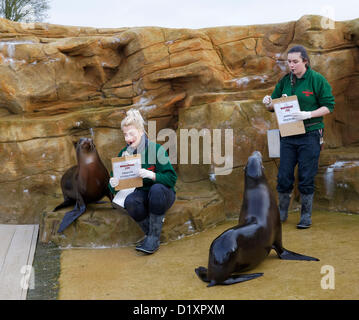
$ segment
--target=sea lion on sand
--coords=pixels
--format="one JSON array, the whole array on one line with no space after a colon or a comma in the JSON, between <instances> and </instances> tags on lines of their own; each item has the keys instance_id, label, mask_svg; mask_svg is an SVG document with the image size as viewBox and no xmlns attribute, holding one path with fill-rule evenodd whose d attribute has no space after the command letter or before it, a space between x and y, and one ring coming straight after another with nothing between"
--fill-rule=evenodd
<instances>
[{"instance_id":1,"label":"sea lion on sand","mask_svg":"<svg viewBox=\"0 0 359 320\"><path fill-rule=\"evenodd\" d=\"M81 138L75 145L78 164L67 170L62 177L61 181L61 185L64 201L53 210L56 211L62 208L75 204L75 206L73 210L66 213L57 232L62 232L75 220L86 211L86 205L89 203L98 201L106 195L112 202L113 196L108 187L109 175L99 156L92 139L88 138Z\"/></svg>"},{"instance_id":2,"label":"sea lion on sand","mask_svg":"<svg viewBox=\"0 0 359 320\"><path fill-rule=\"evenodd\" d=\"M199 278L205 282L209 282L209 286L213 286L218 284L227 285L245 281L253 279L263 275L263 273L233 275L233 273L251 270L266 258L271 250L274 249L280 259L289 260L298 260L319 261L319 259L292 252L283 248L282 243L282 229L280 219L279 210L275 198L271 192L265 176L263 172L262 157L260 152L255 151L248 159L245 169L245 185L244 196L239 218L238 225L225 231L214 240L210 246L208 268L202 267L196 268L195 271Z\"/></svg>"}]
</instances>

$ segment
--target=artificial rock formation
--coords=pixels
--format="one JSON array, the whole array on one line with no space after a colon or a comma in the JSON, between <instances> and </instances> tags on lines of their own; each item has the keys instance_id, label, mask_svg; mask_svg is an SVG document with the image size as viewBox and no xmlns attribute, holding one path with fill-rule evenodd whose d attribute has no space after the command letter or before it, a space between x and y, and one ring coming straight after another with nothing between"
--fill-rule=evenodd
<instances>
[{"instance_id":1,"label":"artificial rock formation","mask_svg":"<svg viewBox=\"0 0 359 320\"><path fill-rule=\"evenodd\" d=\"M266 131L277 127L274 114L266 112L261 102L264 95L271 93L276 83L286 72L286 49L295 44L302 44L308 49L313 68L323 74L332 85L336 101L335 112L325 118L325 146L316 183L317 187L315 206L319 208L359 213L358 206L359 182L359 131L355 122L359 115L358 99L359 95L359 19L335 23L335 29L327 28L320 16L304 16L298 21L269 25L220 27L195 30L189 29L171 29L156 27L105 29L70 27L40 23L26 24L0 20L0 160L0 223L39 223L51 226L50 219L55 219L51 231L60 218L51 214L52 207L61 201L60 179L65 170L76 163L72 142L83 136L93 137L103 162L110 169L111 159L125 144L119 125L129 108L138 108L147 120L156 121L156 133L151 137L164 144L161 129L169 128L177 134L177 160L175 167L179 175L177 201L167 218L167 224L164 228L164 239L171 239L200 230L229 216L238 215L243 191L243 167L249 155L255 150L262 151L267 174L274 189L278 159L268 159ZM215 129L221 129L224 155L225 129L233 129L233 169L218 174L215 169L224 165L213 162L205 162L201 156L199 164L188 164L180 162L180 134L183 129L207 130L213 146ZM97 220L93 225L101 225L103 220L89 219L99 215L88 212L77 225ZM44 239L49 239L49 232L42 232Z\"/></svg>"}]
</instances>

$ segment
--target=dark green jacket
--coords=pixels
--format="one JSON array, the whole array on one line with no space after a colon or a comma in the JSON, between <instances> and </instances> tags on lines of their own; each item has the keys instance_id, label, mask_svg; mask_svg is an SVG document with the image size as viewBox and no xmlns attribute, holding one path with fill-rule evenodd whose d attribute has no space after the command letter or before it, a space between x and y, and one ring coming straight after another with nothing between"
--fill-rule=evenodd
<instances>
[{"instance_id":1,"label":"dark green jacket","mask_svg":"<svg viewBox=\"0 0 359 320\"><path fill-rule=\"evenodd\" d=\"M332 88L326 79L319 73L309 67L301 79L297 78L294 87L291 86L291 75L290 73L283 77L277 84L271 96L272 99L281 98L283 94L287 94L289 96L295 95L297 96L301 111L313 111L325 105L332 113L333 111L335 102L332 93ZM318 129L324 128L323 117L318 117L305 120L304 121L307 132Z\"/></svg>"},{"instance_id":2,"label":"dark green jacket","mask_svg":"<svg viewBox=\"0 0 359 320\"><path fill-rule=\"evenodd\" d=\"M152 185L156 183L160 183L170 188L175 191L174 189L177 179L177 175L171 164L167 153L165 149L159 144L157 144L148 140L148 144L144 151L141 154L142 168L152 171L156 173L156 180L154 181L150 179L144 178L143 181L143 186L136 189L148 191ZM118 157L121 157L124 151L126 151L127 147L125 147L119 152ZM108 186L113 194L118 193L111 186L110 183ZM113 171L109 174L113 177Z\"/></svg>"}]
</instances>

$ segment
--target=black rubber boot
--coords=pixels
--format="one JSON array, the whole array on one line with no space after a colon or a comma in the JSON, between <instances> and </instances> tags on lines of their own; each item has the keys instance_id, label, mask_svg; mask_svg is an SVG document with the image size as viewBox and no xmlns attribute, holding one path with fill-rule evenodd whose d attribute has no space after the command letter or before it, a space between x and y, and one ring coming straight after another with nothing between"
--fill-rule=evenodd
<instances>
[{"instance_id":1,"label":"black rubber boot","mask_svg":"<svg viewBox=\"0 0 359 320\"><path fill-rule=\"evenodd\" d=\"M147 236L149 232L149 217L146 217L145 219L141 221L137 221L137 223L140 227L143 232L144 232L145 236L139 240L137 245L136 248L142 246L143 243Z\"/></svg>"},{"instance_id":2,"label":"black rubber boot","mask_svg":"<svg viewBox=\"0 0 359 320\"><path fill-rule=\"evenodd\" d=\"M280 217L281 222L285 222L287 220L288 216L288 209L290 204L290 200L291 194L289 193L282 193L278 192L279 205Z\"/></svg>"},{"instance_id":3,"label":"black rubber boot","mask_svg":"<svg viewBox=\"0 0 359 320\"><path fill-rule=\"evenodd\" d=\"M137 221L137 223L140 227L142 231L143 231L145 235L148 235L149 229L149 217L146 217L145 219L141 221Z\"/></svg>"},{"instance_id":4,"label":"black rubber boot","mask_svg":"<svg viewBox=\"0 0 359 320\"><path fill-rule=\"evenodd\" d=\"M149 218L149 230L148 234L144 240L143 243L136 247L136 250L149 254L151 254L158 250L158 249L160 245L160 236L164 219L164 215L155 215L150 213Z\"/></svg>"},{"instance_id":5,"label":"black rubber boot","mask_svg":"<svg viewBox=\"0 0 359 320\"><path fill-rule=\"evenodd\" d=\"M309 228L312 224L311 216L312 214L312 208L313 198L314 194L302 194L301 192L301 216L300 221L297 225L298 230L299 229L304 229Z\"/></svg>"}]
</instances>

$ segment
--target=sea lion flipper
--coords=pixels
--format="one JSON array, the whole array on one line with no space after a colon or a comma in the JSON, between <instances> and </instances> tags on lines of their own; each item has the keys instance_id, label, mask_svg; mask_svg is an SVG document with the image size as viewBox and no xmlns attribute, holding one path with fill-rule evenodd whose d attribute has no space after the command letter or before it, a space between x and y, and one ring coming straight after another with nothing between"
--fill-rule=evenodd
<instances>
[{"instance_id":1,"label":"sea lion flipper","mask_svg":"<svg viewBox=\"0 0 359 320\"><path fill-rule=\"evenodd\" d=\"M254 273L252 274L245 274L233 275L224 281L222 282L216 282L215 280L211 280L207 287L211 287L217 285L230 285L234 284L251 280L255 279L263 275L263 273Z\"/></svg>"},{"instance_id":2,"label":"sea lion flipper","mask_svg":"<svg viewBox=\"0 0 359 320\"><path fill-rule=\"evenodd\" d=\"M208 280L207 271L208 271L206 267L201 266L197 268L196 267L195 272L200 279L205 282L210 282L209 278Z\"/></svg>"},{"instance_id":3,"label":"sea lion flipper","mask_svg":"<svg viewBox=\"0 0 359 320\"><path fill-rule=\"evenodd\" d=\"M57 232L60 233L62 232L74 221L86 211L86 207L85 205L81 206L79 206L76 204L75 208L71 211L67 212L64 217Z\"/></svg>"},{"instance_id":4,"label":"sea lion flipper","mask_svg":"<svg viewBox=\"0 0 359 320\"><path fill-rule=\"evenodd\" d=\"M222 283L220 284L229 285L241 282L252 280L259 277L263 275L263 273L255 273L251 274L247 274L233 275Z\"/></svg>"},{"instance_id":5,"label":"sea lion flipper","mask_svg":"<svg viewBox=\"0 0 359 320\"><path fill-rule=\"evenodd\" d=\"M320 260L314 257L304 255L290 251L284 248L282 248L282 253L281 251L280 255L276 249L278 255L280 259L287 260L294 260L311 261L320 261Z\"/></svg>"}]
</instances>

